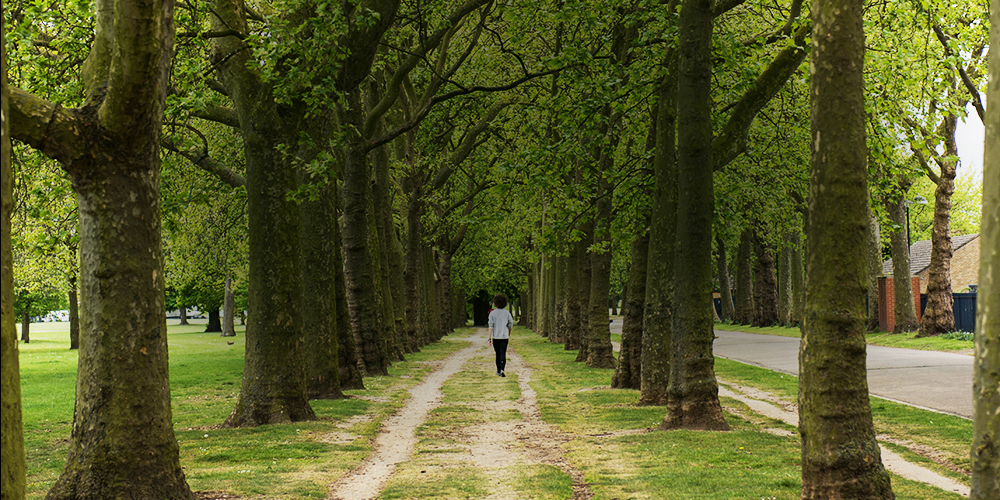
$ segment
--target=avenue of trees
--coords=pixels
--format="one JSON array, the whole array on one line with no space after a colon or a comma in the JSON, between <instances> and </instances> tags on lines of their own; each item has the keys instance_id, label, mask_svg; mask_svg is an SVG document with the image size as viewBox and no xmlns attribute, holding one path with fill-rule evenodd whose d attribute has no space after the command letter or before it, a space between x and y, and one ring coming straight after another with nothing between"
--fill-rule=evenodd
<instances>
[{"instance_id":1,"label":"avenue of trees","mask_svg":"<svg viewBox=\"0 0 1000 500\"><path fill-rule=\"evenodd\" d=\"M999 113L986 99L1000 100L1000 58L986 67L989 42L1000 43L985 5L935 6L908 0L788 0L562 0L547 3L486 0L214 1L102 0L89 4L57 0L51 3L9 2L3 11L3 498L24 498L24 474L15 320L48 301L69 304L79 362L76 403L67 464L47 498L195 498L186 482L171 421L165 312L171 304L210 312L209 330L232 335L234 321L246 321L246 355L239 396L224 426L247 427L315 419L310 400L337 398L467 322L472 299L507 293L521 324L577 353L577 362L614 371L612 386L638 390L638 404L665 407L661 428L727 431L713 368L713 291L721 299L721 320L758 326L799 325L803 498L894 498L874 435L866 381L864 332L878 322L873 280L890 254L898 275L908 275L906 203L921 193L930 203L916 225L934 242L928 304L919 324L909 303L909 280L896 278L896 328L934 336L954 329L949 272L953 231L982 232L976 355L973 499L1000 496L1000 360L1000 197ZM962 118L988 125L982 187L961 185L955 129ZM620 356L613 354L608 313L621 295L624 322Z\"/></svg>"}]
</instances>

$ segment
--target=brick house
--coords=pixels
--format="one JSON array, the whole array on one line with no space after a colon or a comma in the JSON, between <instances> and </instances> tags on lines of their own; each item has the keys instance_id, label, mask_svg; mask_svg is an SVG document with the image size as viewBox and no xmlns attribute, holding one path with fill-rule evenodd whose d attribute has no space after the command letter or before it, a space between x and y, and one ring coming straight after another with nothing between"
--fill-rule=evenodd
<instances>
[{"instance_id":1,"label":"brick house","mask_svg":"<svg viewBox=\"0 0 1000 500\"><path fill-rule=\"evenodd\" d=\"M970 284L978 283L980 255L980 241L979 234L952 236L953 254L951 261L951 281L953 294L966 291ZM931 255L931 240L924 240L912 243L910 247L910 272L911 276L920 278L920 293L926 293ZM891 276L893 272L892 259L883 262L883 276Z\"/></svg>"}]
</instances>

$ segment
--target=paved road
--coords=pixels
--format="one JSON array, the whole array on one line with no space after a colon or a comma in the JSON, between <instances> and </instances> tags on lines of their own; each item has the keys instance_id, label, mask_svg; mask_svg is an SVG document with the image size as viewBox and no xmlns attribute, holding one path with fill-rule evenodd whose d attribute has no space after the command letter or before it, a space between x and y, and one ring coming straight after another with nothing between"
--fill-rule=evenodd
<instances>
[{"instance_id":1,"label":"paved road","mask_svg":"<svg viewBox=\"0 0 1000 500\"><path fill-rule=\"evenodd\" d=\"M868 381L870 393L883 398L967 418L972 418L972 382L973 356L959 354L885 347L868 345L867 350ZM715 330L717 337L714 342L714 355L797 376L799 339L795 338ZM621 333L621 320L615 319L610 326L613 333Z\"/></svg>"},{"instance_id":2,"label":"paved road","mask_svg":"<svg viewBox=\"0 0 1000 500\"><path fill-rule=\"evenodd\" d=\"M967 418L972 418L972 382L973 356L959 354L885 347L868 345L867 350L867 360L869 392L880 397ZM714 355L790 374L797 375L799 339L794 338L715 330L717 337L714 343Z\"/></svg>"}]
</instances>

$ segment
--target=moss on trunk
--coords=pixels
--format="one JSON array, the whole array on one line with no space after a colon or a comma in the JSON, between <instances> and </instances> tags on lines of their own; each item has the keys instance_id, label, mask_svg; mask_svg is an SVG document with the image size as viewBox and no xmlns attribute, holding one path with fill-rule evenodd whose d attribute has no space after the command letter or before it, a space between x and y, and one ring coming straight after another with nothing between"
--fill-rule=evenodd
<instances>
[{"instance_id":1,"label":"moss on trunk","mask_svg":"<svg viewBox=\"0 0 1000 500\"><path fill-rule=\"evenodd\" d=\"M752 261L752 242L753 238L752 231L748 228L741 233L736 262L737 269L736 274L736 289L734 323L748 325L752 323L754 307L753 298Z\"/></svg>"},{"instance_id":2,"label":"moss on trunk","mask_svg":"<svg viewBox=\"0 0 1000 500\"><path fill-rule=\"evenodd\" d=\"M648 231L633 241L631 251L631 266L629 274L628 293L625 300L620 353L618 366L612 378L611 387L616 388L641 389L641 372L643 320L643 307L644 309L649 240Z\"/></svg>"},{"instance_id":3,"label":"moss on trunk","mask_svg":"<svg viewBox=\"0 0 1000 500\"><path fill-rule=\"evenodd\" d=\"M667 72L661 81L657 91L659 98L654 118L656 133L653 168L655 177L651 214L645 301L643 311L643 324L641 362L640 405L666 405L670 360L669 354L673 307L673 270L675 261L670 256L674 255L677 205L675 147L676 85L676 54L668 54L665 58Z\"/></svg>"},{"instance_id":4,"label":"moss on trunk","mask_svg":"<svg viewBox=\"0 0 1000 500\"><path fill-rule=\"evenodd\" d=\"M811 66L812 167L809 194L809 215L806 238L806 301L799 360L799 427L802 445L802 499L894 499L889 474L882 465L873 426L866 375L864 298L867 287L864 241L868 223L868 198L863 81L864 39L862 0L813 0L811 7L813 26L813 62Z\"/></svg>"},{"instance_id":5,"label":"moss on trunk","mask_svg":"<svg viewBox=\"0 0 1000 500\"><path fill-rule=\"evenodd\" d=\"M679 19L679 48L677 98L678 144L677 165L677 203L673 277L674 293L670 356L670 379L667 389L667 412L660 426L665 429L729 430L718 399L718 386L714 375L712 297L712 220L714 211L711 100L711 39L713 19L710 0L684 0Z\"/></svg>"}]
</instances>

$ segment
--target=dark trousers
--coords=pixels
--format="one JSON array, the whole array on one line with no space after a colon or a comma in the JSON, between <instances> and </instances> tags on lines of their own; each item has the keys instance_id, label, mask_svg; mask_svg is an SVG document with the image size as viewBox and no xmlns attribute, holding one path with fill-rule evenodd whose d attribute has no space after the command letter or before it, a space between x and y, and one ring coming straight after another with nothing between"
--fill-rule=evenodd
<instances>
[{"instance_id":1,"label":"dark trousers","mask_svg":"<svg viewBox=\"0 0 1000 500\"><path fill-rule=\"evenodd\" d=\"M509 339L492 339L493 345L496 355L496 364L498 373L505 370L506 360L506 353L509 341Z\"/></svg>"}]
</instances>

